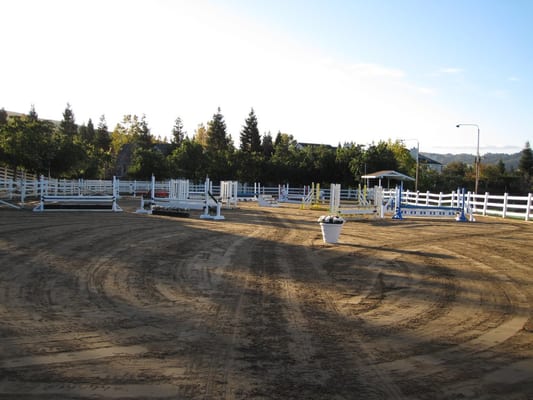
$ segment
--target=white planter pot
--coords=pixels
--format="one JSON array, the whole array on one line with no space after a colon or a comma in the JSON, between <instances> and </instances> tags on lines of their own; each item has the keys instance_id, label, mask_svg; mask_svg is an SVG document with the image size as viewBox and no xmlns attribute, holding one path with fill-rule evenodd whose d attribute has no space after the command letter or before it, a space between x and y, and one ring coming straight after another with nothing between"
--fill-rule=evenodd
<instances>
[{"instance_id":1,"label":"white planter pot","mask_svg":"<svg viewBox=\"0 0 533 400\"><path fill-rule=\"evenodd\" d=\"M344 223L340 224L328 223L320 223L324 243L337 243L339 237Z\"/></svg>"}]
</instances>

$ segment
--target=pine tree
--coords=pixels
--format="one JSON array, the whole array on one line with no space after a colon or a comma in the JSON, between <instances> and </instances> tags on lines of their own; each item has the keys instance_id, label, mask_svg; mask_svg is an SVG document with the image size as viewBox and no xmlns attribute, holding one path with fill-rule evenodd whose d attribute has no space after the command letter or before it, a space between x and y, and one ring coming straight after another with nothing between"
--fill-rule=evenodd
<instances>
[{"instance_id":1,"label":"pine tree","mask_svg":"<svg viewBox=\"0 0 533 400\"><path fill-rule=\"evenodd\" d=\"M262 143L261 145L263 156L268 160L271 158L274 152L274 147L271 133L269 132L265 134L264 134L262 139Z\"/></svg>"},{"instance_id":2,"label":"pine tree","mask_svg":"<svg viewBox=\"0 0 533 400\"><path fill-rule=\"evenodd\" d=\"M81 125L78 130L81 137L85 142L89 144L93 144L95 140L95 132L93 123L91 119L89 119L87 125Z\"/></svg>"},{"instance_id":3,"label":"pine tree","mask_svg":"<svg viewBox=\"0 0 533 400\"><path fill-rule=\"evenodd\" d=\"M522 151L518 165L518 169L521 175L523 184L522 190L525 192L531 191L531 183L533 176L533 152L528 142L526 142L526 147Z\"/></svg>"},{"instance_id":4,"label":"pine tree","mask_svg":"<svg viewBox=\"0 0 533 400\"><path fill-rule=\"evenodd\" d=\"M35 109L35 106L32 104L29 112L28 115L29 120L37 121L38 119L38 115Z\"/></svg>"},{"instance_id":5,"label":"pine tree","mask_svg":"<svg viewBox=\"0 0 533 400\"><path fill-rule=\"evenodd\" d=\"M172 130L172 144L173 144L177 147L179 147L182 143L185 138L186 134L186 132L184 129L183 123L180 117L177 117L175 121L174 126Z\"/></svg>"},{"instance_id":6,"label":"pine tree","mask_svg":"<svg viewBox=\"0 0 533 400\"><path fill-rule=\"evenodd\" d=\"M103 114L100 118L95 134L95 146L105 152L109 151L111 143L111 138L106 121L105 117Z\"/></svg>"},{"instance_id":7,"label":"pine tree","mask_svg":"<svg viewBox=\"0 0 533 400\"><path fill-rule=\"evenodd\" d=\"M75 122L74 114L69 103L67 103L67 106L63 114L63 119L60 123L59 128L62 134L66 135L67 137L72 138L78 133L78 127Z\"/></svg>"},{"instance_id":8,"label":"pine tree","mask_svg":"<svg viewBox=\"0 0 533 400\"><path fill-rule=\"evenodd\" d=\"M522 175L528 182L533 175L533 152L530 146L530 142L526 142L525 147L521 153L521 157L519 161L519 169Z\"/></svg>"},{"instance_id":9,"label":"pine tree","mask_svg":"<svg viewBox=\"0 0 533 400\"><path fill-rule=\"evenodd\" d=\"M213 119L208 123L207 136L207 149L212 152L228 150L230 149L231 139L227 135L226 130L226 126L223 115L221 113L220 106L217 113L213 115Z\"/></svg>"},{"instance_id":10,"label":"pine tree","mask_svg":"<svg viewBox=\"0 0 533 400\"><path fill-rule=\"evenodd\" d=\"M257 153L261 152L261 139L258 128L258 123L257 118L252 107L247 119L246 120L240 135L240 149L245 152L251 153L255 152Z\"/></svg>"},{"instance_id":11,"label":"pine tree","mask_svg":"<svg viewBox=\"0 0 533 400\"><path fill-rule=\"evenodd\" d=\"M0 111L0 126L3 125L7 124L8 115L6 110L3 108L1 108Z\"/></svg>"}]
</instances>

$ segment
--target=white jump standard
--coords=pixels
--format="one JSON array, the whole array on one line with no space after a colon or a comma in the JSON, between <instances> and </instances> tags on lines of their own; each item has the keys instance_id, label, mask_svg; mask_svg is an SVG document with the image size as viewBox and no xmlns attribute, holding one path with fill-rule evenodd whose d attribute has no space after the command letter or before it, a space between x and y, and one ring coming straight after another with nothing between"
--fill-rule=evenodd
<instances>
[{"instance_id":1,"label":"white jump standard","mask_svg":"<svg viewBox=\"0 0 533 400\"><path fill-rule=\"evenodd\" d=\"M203 214L199 218L206 219L223 220L224 218L220 213L222 202L216 199L211 193L211 181L206 177L203 193L191 193L189 190L189 180L171 180L168 192L168 197L160 197L156 196L156 185L155 176L152 176L151 193L151 198L148 202L150 205L150 209L145 209L145 200L141 196L141 206L136 213L141 213L167 215L189 217L188 210L202 210ZM216 214L210 214L210 209L216 209Z\"/></svg>"}]
</instances>

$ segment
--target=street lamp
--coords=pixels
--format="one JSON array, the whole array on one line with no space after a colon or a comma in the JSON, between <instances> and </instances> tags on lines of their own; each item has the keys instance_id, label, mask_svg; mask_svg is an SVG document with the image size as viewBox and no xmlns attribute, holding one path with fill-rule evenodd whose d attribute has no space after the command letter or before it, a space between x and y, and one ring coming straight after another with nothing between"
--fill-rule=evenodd
<instances>
[{"instance_id":1,"label":"street lamp","mask_svg":"<svg viewBox=\"0 0 533 400\"><path fill-rule=\"evenodd\" d=\"M415 192L419 191L418 190L419 170L419 143L418 139L402 139L402 141L416 141L417 143L416 162L415 181Z\"/></svg>"},{"instance_id":2,"label":"street lamp","mask_svg":"<svg viewBox=\"0 0 533 400\"><path fill-rule=\"evenodd\" d=\"M479 175L480 163L479 145L480 137L480 130L479 125L475 124L457 124L456 127L459 128L462 126L475 126L477 129L477 150L475 164L475 194L479 193L478 192Z\"/></svg>"}]
</instances>

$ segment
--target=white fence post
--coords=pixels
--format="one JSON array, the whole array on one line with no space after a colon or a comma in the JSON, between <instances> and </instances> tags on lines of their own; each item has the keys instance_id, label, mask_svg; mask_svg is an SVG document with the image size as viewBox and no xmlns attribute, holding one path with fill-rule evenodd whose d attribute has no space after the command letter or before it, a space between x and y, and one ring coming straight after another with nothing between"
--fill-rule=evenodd
<instances>
[{"instance_id":1,"label":"white fence post","mask_svg":"<svg viewBox=\"0 0 533 400\"><path fill-rule=\"evenodd\" d=\"M525 221L529 221L530 218L529 217L531 212L532 200L532 193L528 193L528 195L526 207Z\"/></svg>"},{"instance_id":2,"label":"white fence post","mask_svg":"<svg viewBox=\"0 0 533 400\"><path fill-rule=\"evenodd\" d=\"M489 192L485 192L483 207L482 215L485 216L487 215L488 202L489 198Z\"/></svg>"},{"instance_id":3,"label":"white fence post","mask_svg":"<svg viewBox=\"0 0 533 400\"><path fill-rule=\"evenodd\" d=\"M504 193L503 199L503 203L502 218L506 218L507 211L508 197L508 193Z\"/></svg>"}]
</instances>

